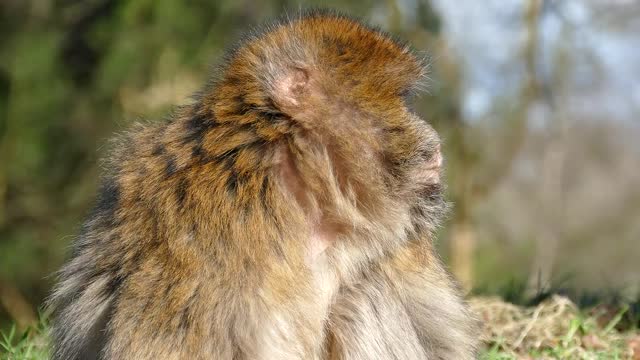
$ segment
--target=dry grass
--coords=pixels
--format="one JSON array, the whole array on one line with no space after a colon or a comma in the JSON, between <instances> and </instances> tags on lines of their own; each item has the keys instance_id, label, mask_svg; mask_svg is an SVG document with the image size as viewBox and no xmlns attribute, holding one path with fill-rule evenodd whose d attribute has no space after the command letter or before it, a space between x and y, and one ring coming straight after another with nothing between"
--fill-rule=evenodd
<instances>
[{"instance_id":1,"label":"dry grass","mask_svg":"<svg viewBox=\"0 0 640 360\"><path fill-rule=\"evenodd\" d=\"M587 315L581 311L568 298L555 295L534 307L521 307L506 302L496 297L477 297L470 300L471 306L484 323L482 338L487 350L483 358L490 359L640 359L640 336L632 331L619 332L616 327L627 309L623 307L611 316L605 312L594 310Z\"/></svg>"}]
</instances>

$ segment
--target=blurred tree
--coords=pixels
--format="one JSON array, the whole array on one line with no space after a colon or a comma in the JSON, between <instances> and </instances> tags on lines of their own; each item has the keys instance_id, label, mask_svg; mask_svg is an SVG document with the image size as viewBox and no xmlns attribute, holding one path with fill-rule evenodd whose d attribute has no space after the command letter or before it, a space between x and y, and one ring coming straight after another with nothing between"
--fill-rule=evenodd
<instances>
[{"instance_id":1,"label":"blurred tree","mask_svg":"<svg viewBox=\"0 0 640 360\"><path fill-rule=\"evenodd\" d=\"M19 290L13 285L0 280L0 305L3 306L20 329L24 330L29 327L37 324L38 320L33 307L23 296Z\"/></svg>"},{"instance_id":2,"label":"blurred tree","mask_svg":"<svg viewBox=\"0 0 640 360\"><path fill-rule=\"evenodd\" d=\"M509 174L524 143L527 127L528 113L532 104L539 96L536 69L538 42L538 18L542 0L528 0L522 19L526 27L526 39L523 44L521 61L525 64L525 80L513 106L505 108L498 124L487 131L486 125L471 124L461 115L460 70L455 61L455 55L446 56L450 51L446 49L446 42L435 51L440 57L434 65L436 73L434 77L444 84L437 89L435 97L425 103L426 111L430 112L429 120L433 121L445 140L445 152L448 156L448 178L450 186L450 196L454 204L452 220L448 233L449 256L452 270L465 289L470 290L474 284L474 265L477 237L474 222L474 212L478 204L488 197Z\"/></svg>"},{"instance_id":3,"label":"blurred tree","mask_svg":"<svg viewBox=\"0 0 640 360\"><path fill-rule=\"evenodd\" d=\"M548 291L551 284L552 269L560 240L563 217L561 206L556 206L564 196L562 189L563 184L564 148L562 135L565 122L560 114L552 94L553 88L548 79L536 75L536 80L529 80L529 89L528 94L531 100L550 110L550 141L544 151L544 157L541 176L542 196L539 201L543 214L545 226L541 229L540 237L535 242L535 249L526 289L527 295L532 296ZM546 6L540 6L528 15L528 24L531 34L537 33L540 26L539 20L541 9L551 9L549 1L543 1ZM536 70L537 61L532 44L532 48L527 56L527 64L530 74L539 74ZM566 56L556 60L560 63L566 64ZM553 78L560 79L567 75L558 73Z\"/></svg>"}]
</instances>

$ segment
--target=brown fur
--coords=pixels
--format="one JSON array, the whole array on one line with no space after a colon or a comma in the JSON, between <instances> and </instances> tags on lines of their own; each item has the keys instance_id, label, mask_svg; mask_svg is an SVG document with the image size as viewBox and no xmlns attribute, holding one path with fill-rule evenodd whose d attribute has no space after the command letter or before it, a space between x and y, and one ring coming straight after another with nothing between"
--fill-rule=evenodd
<instances>
[{"instance_id":1,"label":"brown fur","mask_svg":"<svg viewBox=\"0 0 640 360\"><path fill-rule=\"evenodd\" d=\"M333 13L313 12L283 21L250 38L235 50L213 84L205 88L194 104L179 109L170 122L138 126L116 142L96 208L76 242L73 257L63 269L51 302L57 310L53 333L55 359L471 359L474 355L474 322L429 243L445 207L439 180L439 140L433 129L406 108L405 97L419 87L425 65L403 45L355 21Z\"/></svg>"}]
</instances>

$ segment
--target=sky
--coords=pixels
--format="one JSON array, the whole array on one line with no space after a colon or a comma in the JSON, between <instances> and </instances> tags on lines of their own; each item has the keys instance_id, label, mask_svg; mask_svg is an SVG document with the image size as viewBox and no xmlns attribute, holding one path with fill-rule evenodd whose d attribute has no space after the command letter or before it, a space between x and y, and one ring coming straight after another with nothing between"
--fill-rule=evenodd
<instances>
[{"instance_id":1,"label":"sky","mask_svg":"<svg viewBox=\"0 0 640 360\"><path fill-rule=\"evenodd\" d=\"M638 123L640 110L640 20L640 2L628 0L546 0L539 20L540 32L538 55L538 76L555 91L554 96L562 97L567 112L578 118L600 121L625 121ZM433 0L433 4L443 19L443 32L455 52L460 55L464 78L463 108L465 117L471 121L485 118L490 115L498 101L508 101L520 88L523 76L522 48L527 35L523 15L527 0ZM569 60L558 61L562 57Z\"/></svg>"}]
</instances>

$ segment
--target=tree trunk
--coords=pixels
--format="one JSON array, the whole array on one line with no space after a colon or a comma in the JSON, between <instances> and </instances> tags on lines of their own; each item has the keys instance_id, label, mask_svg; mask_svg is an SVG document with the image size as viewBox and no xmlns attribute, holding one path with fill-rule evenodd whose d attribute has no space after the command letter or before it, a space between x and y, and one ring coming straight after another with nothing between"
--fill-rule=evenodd
<instances>
[{"instance_id":1,"label":"tree trunk","mask_svg":"<svg viewBox=\"0 0 640 360\"><path fill-rule=\"evenodd\" d=\"M0 304L7 312L16 323L20 329L24 329L37 323L37 317L31 305L14 285L0 280Z\"/></svg>"},{"instance_id":2,"label":"tree trunk","mask_svg":"<svg viewBox=\"0 0 640 360\"><path fill-rule=\"evenodd\" d=\"M455 220L451 228L450 245L451 263L452 271L465 291L470 291L473 286L473 272L474 257L476 238L469 216L461 216Z\"/></svg>"}]
</instances>

